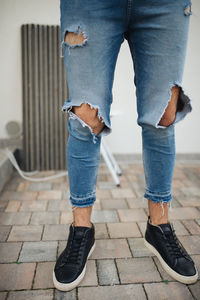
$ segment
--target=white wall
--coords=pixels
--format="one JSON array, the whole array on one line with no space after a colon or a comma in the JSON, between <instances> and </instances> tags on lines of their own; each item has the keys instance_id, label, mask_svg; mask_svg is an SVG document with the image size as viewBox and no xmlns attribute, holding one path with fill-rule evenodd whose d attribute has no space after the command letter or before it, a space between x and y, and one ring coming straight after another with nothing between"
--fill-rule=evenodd
<instances>
[{"instance_id":1,"label":"white wall","mask_svg":"<svg viewBox=\"0 0 200 300\"><path fill-rule=\"evenodd\" d=\"M1 41L0 54L0 138L6 137L5 125L8 121L13 120L22 121L22 98L21 65L20 28L21 24L29 23L46 24L59 24L59 0L0 0L0 41ZM112 124L113 132L106 139L114 153L141 153L141 129L136 122L137 117L136 110L135 88L133 81L133 73L132 60L129 51L128 45L125 39L121 47L116 67L113 91L113 101L112 110L121 113L112 118ZM200 48L199 32L200 26L200 2L197 0L193 0L190 28L189 39L186 61L183 80L183 87L192 100L193 110L184 120L176 124L176 147L178 153L190 153L200 152L199 126L200 106L199 79L200 62L199 58Z\"/></svg>"}]
</instances>

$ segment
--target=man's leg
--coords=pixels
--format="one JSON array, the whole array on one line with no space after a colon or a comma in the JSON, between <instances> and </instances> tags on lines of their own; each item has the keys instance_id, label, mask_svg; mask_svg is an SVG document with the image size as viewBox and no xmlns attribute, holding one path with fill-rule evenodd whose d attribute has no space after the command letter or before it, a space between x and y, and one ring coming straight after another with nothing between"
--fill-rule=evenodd
<instances>
[{"instance_id":1,"label":"man's leg","mask_svg":"<svg viewBox=\"0 0 200 300\"><path fill-rule=\"evenodd\" d=\"M157 225L163 223L163 224L168 223L168 204L163 202L161 206L160 203L154 202L153 201L149 199L148 201L148 205L151 223L154 225ZM170 125L174 122L176 114L177 106L179 95L179 89L181 89L177 86L173 86L171 90L171 98L165 111L159 123L159 125L166 126L166 127Z\"/></svg>"},{"instance_id":2,"label":"man's leg","mask_svg":"<svg viewBox=\"0 0 200 300\"><path fill-rule=\"evenodd\" d=\"M185 283L193 283L198 279L198 274L193 261L179 242L176 236L173 228L168 219L168 205L172 199L172 195L171 190L175 159L175 123L184 118L191 109L190 99L184 93L181 85L185 59L189 21L190 2L184 4L183 1L155 1L135 0L133 4L133 12L127 36L134 64L138 115L138 123L142 128L143 154L143 160L146 184L146 188L144 197L148 199L150 217L148 218L147 227L145 234L145 245L156 255L166 272L178 281Z\"/></svg>"},{"instance_id":3,"label":"man's leg","mask_svg":"<svg viewBox=\"0 0 200 300\"><path fill-rule=\"evenodd\" d=\"M61 22L61 35L64 64L66 69L68 88L68 98L62 106L62 110L69 113L68 126L68 130L69 134L67 146L67 165L69 181L70 197L70 202L72 206L74 222L69 225L69 234L65 248L58 258L55 265L53 273L53 281L56 288L60 290L67 291L76 287L84 277L86 269L86 263L95 246L95 226L90 220L93 205L96 198L96 184L100 154L101 135L111 133L110 108L112 101L112 87L116 62L120 47L123 40L123 28L126 23L126 2L122 1L113 1L112 5L109 1L100 1L96 0L83 2L79 1L70 1L60 0Z\"/></svg>"},{"instance_id":4,"label":"man's leg","mask_svg":"<svg viewBox=\"0 0 200 300\"><path fill-rule=\"evenodd\" d=\"M98 118L97 113L97 109L91 109L91 107L87 104L85 103L80 106L74 106L73 108L73 112L86 123L91 127L94 133L98 135L102 130L104 127L104 123ZM91 223L90 221L93 205L92 205L88 207L83 207L73 206L73 212L74 226L86 226L91 227ZM80 181L79 180L79 178L75 179L75 178L72 179L76 182ZM68 154L68 164L70 164L70 158ZM90 156L95 155L91 151ZM81 171L81 164L80 167L79 172L82 172ZM92 144L92 148L96 146ZM70 149L70 146L68 142L68 146ZM99 157L97 157L97 158L99 162Z\"/></svg>"}]
</instances>

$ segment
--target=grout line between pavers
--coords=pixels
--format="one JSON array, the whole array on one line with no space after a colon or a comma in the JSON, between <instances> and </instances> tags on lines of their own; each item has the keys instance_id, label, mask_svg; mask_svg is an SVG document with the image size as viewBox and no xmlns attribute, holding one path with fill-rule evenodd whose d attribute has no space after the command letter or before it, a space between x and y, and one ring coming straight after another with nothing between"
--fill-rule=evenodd
<instances>
[{"instance_id":1,"label":"grout line between pavers","mask_svg":"<svg viewBox=\"0 0 200 300\"><path fill-rule=\"evenodd\" d=\"M140 228L139 224L137 223L140 221L137 221L135 222L138 229L140 233L142 238L144 238L142 231Z\"/></svg>"},{"instance_id":2,"label":"grout line between pavers","mask_svg":"<svg viewBox=\"0 0 200 300\"><path fill-rule=\"evenodd\" d=\"M109 239L112 239L110 235L109 228L108 229L108 224L107 223L109 222L106 222L101 224L105 224L106 229L108 236Z\"/></svg>"},{"instance_id":3,"label":"grout line between pavers","mask_svg":"<svg viewBox=\"0 0 200 300\"><path fill-rule=\"evenodd\" d=\"M121 284L120 272L119 272L116 260L116 258L114 258L114 262L116 269L117 275L119 280L119 284L117 285L121 285L122 283Z\"/></svg>"},{"instance_id":4,"label":"grout line between pavers","mask_svg":"<svg viewBox=\"0 0 200 300\"><path fill-rule=\"evenodd\" d=\"M38 267L39 262L36 262L36 264L33 276L32 280L31 289L32 290L33 290L34 282L35 284L36 271Z\"/></svg>"},{"instance_id":5,"label":"grout line between pavers","mask_svg":"<svg viewBox=\"0 0 200 300\"><path fill-rule=\"evenodd\" d=\"M98 286L100 286L100 280L98 272L98 259L95 259L95 263L96 273Z\"/></svg>"},{"instance_id":6,"label":"grout line between pavers","mask_svg":"<svg viewBox=\"0 0 200 300\"><path fill-rule=\"evenodd\" d=\"M43 240L44 232L46 224L45 226L45 224L41 224L42 226L42 230L40 240L41 242Z\"/></svg>"},{"instance_id":7,"label":"grout line between pavers","mask_svg":"<svg viewBox=\"0 0 200 300\"><path fill-rule=\"evenodd\" d=\"M147 300L149 299L148 296L148 295L145 289L144 284L143 282L142 287L143 289Z\"/></svg>"},{"instance_id":8,"label":"grout line between pavers","mask_svg":"<svg viewBox=\"0 0 200 300\"><path fill-rule=\"evenodd\" d=\"M188 285L186 285L193 298L193 299L198 300L195 296L190 288L190 286Z\"/></svg>"},{"instance_id":9,"label":"grout line between pavers","mask_svg":"<svg viewBox=\"0 0 200 300\"><path fill-rule=\"evenodd\" d=\"M152 259L153 263L155 266L157 270L159 275L160 275L161 281L162 283L164 279L161 275L161 273L160 273L158 268L154 260L155 259L153 258L157 256L150 256L152 257L148 257Z\"/></svg>"},{"instance_id":10,"label":"grout line between pavers","mask_svg":"<svg viewBox=\"0 0 200 300\"><path fill-rule=\"evenodd\" d=\"M188 230L187 228L182 221L183 221L185 220L180 220L180 222L186 230L190 236L191 235L192 235L190 231L189 232L189 228ZM187 236L186 234L185 236ZM172 220L172 222L173 222L173 221Z\"/></svg>"},{"instance_id":11,"label":"grout line between pavers","mask_svg":"<svg viewBox=\"0 0 200 300\"><path fill-rule=\"evenodd\" d=\"M155 261L156 256L152 256L154 257L151 257L156 268L161 278L161 282L165 281L164 280L164 278L159 270L159 269ZM167 274L163 268L162 268L166 274ZM158 262L160 263L159 260ZM162 267L162 266L161 265L161 267Z\"/></svg>"},{"instance_id":12,"label":"grout line between pavers","mask_svg":"<svg viewBox=\"0 0 200 300\"><path fill-rule=\"evenodd\" d=\"M128 238L125 238L127 242L129 250L131 254L132 258L134 258L133 253L130 246Z\"/></svg>"}]
</instances>

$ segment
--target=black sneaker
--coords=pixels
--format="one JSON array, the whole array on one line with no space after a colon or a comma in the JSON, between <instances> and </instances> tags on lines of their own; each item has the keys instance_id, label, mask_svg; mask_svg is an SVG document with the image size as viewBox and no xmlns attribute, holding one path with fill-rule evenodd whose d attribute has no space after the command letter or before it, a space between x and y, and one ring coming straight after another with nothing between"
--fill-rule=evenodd
<instances>
[{"instance_id":1,"label":"black sneaker","mask_svg":"<svg viewBox=\"0 0 200 300\"><path fill-rule=\"evenodd\" d=\"M73 226L72 222L69 229L69 234L67 243L66 247L60 255L55 265L53 273L53 282L55 287L59 290L64 291L68 291L76 287L80 283L84 276L86 271L86 264L87 260L92 253L95 247L95 231L94 224L91 222L92 225L91 228L82 226Z\"/></svg>"},{"instance_id":2,"label":"black sneaker","mask_svg":"<svg viewBox=\"0 0 200 300\"><path fill-rule=\"evenodd\" d=\"M150 223L150 218L148 218L146 231L145 235L144 242L146 246L152 253L156 255L165 271L173 278L178 281L183 283L188 284L196 282L198 278L198 274L197 270L193 261L177 238L173 226L168 223L166 224L162 224L155 226Z\"/></svg>"}]
</instances>

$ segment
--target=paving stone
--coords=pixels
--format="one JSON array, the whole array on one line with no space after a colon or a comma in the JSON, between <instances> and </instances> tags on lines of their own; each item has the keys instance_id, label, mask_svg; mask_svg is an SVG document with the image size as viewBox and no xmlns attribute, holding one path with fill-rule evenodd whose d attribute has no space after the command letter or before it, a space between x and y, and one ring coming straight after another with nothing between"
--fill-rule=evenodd
<instances>
[{"instance_id":1,"label":"paving stone","mask_svg":"<svg viewBox=\"0 0 200 300\"><path fill-rule=\"evenodd\" d=\"M43 289L50 288L54 287L52 276L54 267L55 266L55 262L41 262L43 263L38 263L36 270L36 274L35 276L33 288L36 289Z\"/></svg>"},{"instance_id":2,"label":"paving stone","mask_svg":"<svg viewBox=\"0 0 200 300\"><path fill-rule=\"evenodd\" d=\"M189 235L189 233L183 225L179 220L172 220L171 222L174 228L176 233L178 236L181 235ZM143 236L145 235L146 227L146 222L138 222L138 225L141 231Z\"/></svg>"},{"instance_id":3,"label":"paving stone","mask_svg":"<svg viewBox=\"0 0 200 300\"><path fill-rule=\"evenodd\" d=\"M94 251L90 257L92 259L111 258L131 257L131 254L128 245L127 241L124 239L107 239L105 240L96 240L96 246L94 250Z\"/></svg>"},{"instance_id":4,"label":"paving stone","mask_svg":"<svg viewBox=\"0 0 200 300\"><path fill-rule=\"evenodd\" d=\"M76 297L76 289L74 289L70 291L62 292L64 291L60 291L56 289L55 290L55 295L54 300L74 300L78 299Z\"/></svg>"},{"instance_id":5,"label":"paving stone","mask_svg":"<svg viewBox=\"0 0 200 300\"><path fill-rule=\"evenodd\" d=\"M163 280L168 281L174 281L174 279L169 275L168 275L161 265L159 261L155 255L153 258L153 259L156 265L161 276Z\"/></svg>"},{"instance_id":6,"label":"paving stone","mask_svg":"<svg viewBox=\"0 0 200 300\"><path fill-rule=\"evenodd\" d=\"M111 198L111 194L110 190L102 190L96 189L96 197L100 199L110 199Z\"/></svg>"},{"instance_id":7,"label":"paving stone","mask_svg":"<svg viewBox=\"0 0 200 300\"><path fill-rule=\"evenodd\" d=\"M175 188L185 187L185 181L182 181L178 179L173 179L172 184L172 188L177 187Z\"/></svg>"},{"instance_id":8,"label":"paving stone","mask_svg":"<svg viewBox=\"0 0 200 300\"><path fill-rule=\"evenodd\" d=\"M199 218L200 216L200 212L197 208L193 207L179 207L177 208L173 208L169 213L170 220L178 219L181 220L188 219L192 219Z\"/></svg>"},{"instance_id":9,"label":"paving stone","mask_svg":"<svg viewBox=\"0 0 200 300\"><path fill-rule=\"evenodd\" d=\"M104 223L113 222L117 222L119 221L118 216L116 210L101 210L103 211L97 210L92 210L91 217L91 221L95 223Z\"/></svg>"},{"instance_id":10,"label":"paving stone","mask_svg":"<svg viewBox=\"0 0 200 300\"><path fill-rule=\"evenodd\" d=\"M45 225L43 236L42 240L66 240L68 239L69 229L69 225L63 224L59 224L57 225Z\"/></svg>"},{"instance_id":11,"label":"paving stone","mask_svg":"<svg viewBox=\"0 0 200 300\"><path fill-rule=\"evenodd\" d=\"M183 192L178 188L173 188L173 201L174 199L178 200L179 203L181 203L179 201L181 201L179 200L185 197L185 196Z\"/></svg>"},{"instance_id":12,"label":"paving stone","mask_svg":"<svg viewBox=\"0 0 200 300\"><path fill-rule=\"evenodd\" d=\"M43 242L45 241L42 241L38 242L24 242L20 255L19 260L19 262L25 262L44 261L54 261L56 258L57 246L57 242L55 241Z\"/></svg>"},{"instance_id":13,"label":"paving stone","mask_svg":"<svg viewBox=\"0 0 200 300\"><path fill-rule=\"evenodd\" d=\"M96 200L93 205L93 210L101 210L102 209L100 199L96 198Z\"/></svg>"},{"instance_id":14,"label":"paving stone","mask_svg":"<svg viewBox=\"0 0 200 300\"><path fill-rule=\"evenodd\" d=\"M143 237L145 236L146 226L147 226L147 222L137 222L139 228L141 232Z\"/></svg>"},{"instance_id":15,"label":"paving stone","mask_svg":"<svg viewBox=\"0 0 200 300\"><path fill-rule=\"evenodd\" d=\"M48 211L66 211L70 210L71 205L68 200L49 200L48 203Z\"/></svg>"},{"instance_id":16,"label":"paving stone","mask_svg":"<svg viewBox=\"0 0 200 300\"><path fill-rule=\"evenodd\" d=\"M22 201L21 207L20 207L19 211L45 211L47 206L47 199L46 201L44 200L33 200L29 201Z\"/></svg>"},{"instance_id":17,"label":"paving stone","mask_svg":"<svg viewBox=\"0 0 200 300\"><path fill-rule=\"evenodd\" d=\"M0 292L0 300L6 300L7 294L7 292Z\"/></svg>"},{"instance_id":18,"label":"paving stone","mask_svg":"<svg viewBox=\"0 0 200 300\"><path fill-rule=\"evenodd\" d=\"M62 196L62 200L67 200L71 206L70 199L70 192L69 187L66 187L61 189L63 191Z\"/></svg>"},{"instance_id":19,"label":"paving stone","mask_svg":"<svg viewBox=\"0 0 200 300\"><path fill-rule=\"evenodd\" d=\"M177 199L173 198L171 202L171 208L173 209L175 207L181 207L181 205L179 201Z\"/></svg>"},{"instance_id":20,"label":"paving stone","mask_svg":"<svg viewBox=\"0 0 200 300\"><path fill-rule=\"evenodd\" d=\"M122 285L108 286L88 287L82 287L78 288L78 299L81 300L93 300L95 294L95 300L109 300L113 299L118 300L124 299L125 300L146 300L146 298L142 285L136 284L131 284L127 285Z\"/></svg>"},{"instance_id":21,"label":"paving stone","mask_svg":"<svg viewBox=\"0 0 200 300\"><path fill-rule=\"evenodd\" d=\"M200 226L195 222L193 221L195 220L186 220L182 221L184 225L188 230L191 234L195 235L196 234L200 234Z\"/></svg>"},{"instance_id":22,"label":"paving stone","mask_svg":"<svg viewBox=\"0 0 200 300\"><path fill-rule=\"evenodd\" d=\"M179 237L180 241L186 249L187 250L189 254L199 254L200 252L200 236L195 235L193 236L181 236Z\"/></svg>"},{"instance_id":23,"label":"paving stone","mask_svg":"<svg viewBox=\"0 0 200 300\"><path fill-rule=\"evenodd\" d=\"M180 236L185 235L189 235L189 233L183 225L179 220L175 220L171 221L171 222L174 228L177 235Z\"/></svg>"},{"instance_id":24,"label":"paving stone","mask_svg":"<svg viewBox=\"0 0 200 300\"><path fill-rule=\"evenodd\" d=\"M0 201L0 212L3 212L5 209L8 203L7 201Z\"/></svg>"},{"instance_id":25,"label":"paving stone","mask_svg":"<svg viewBox=\"0 0 200 300\"><path fill-rule=\"evenodd\" d=\"M11 179L6 182L4 186L3 191L16 191L17 187L19 183L19 181L15 180L15 176L14 175Z\"/></svg>"},{"instance_id":26,"label":"paving stone","mask_svg":"<svg viewBox=\"0 0 200 300\"><path fill-rule=\"evenodd\" d=\"M187 180L187 179L186 175L185 175L181 165L178 166L178 162L176 161L174 172L174 176L172 176L176 179Z\"/></svg>"},{"instance_id":27,"label":"paving stone","mask_svg":"<svg viewBox=\"0 0 200 300\"><path fill-rule=\"evenodd\" d=\"M28 191L29 190L30 182L24 181L22 182L20 182L17 187L16 190L17 192Z\"/></svg>"},{"instance_id":28,"label":"paving stone","mask_svg":"<svg viewBox=\"0 0 200 300\"><path fill-rule=\"evenodd\" d=\"M128 242L130 246L130 247L133 257L136 257L153 256L153 255L147 248L144 244L144 239L142 238L128 238Z\"/></svg>"},{"instance_id":29,"label":"paving stone","mask_svg":"<svg viewBox=\"0 0 200 300\"><path fill-rule=\"evenodd\" d=\"M143 209L118 209L119 217L122 223L123 222L131 222L140 221L144 221L148 218L147 217Z\"/></svg>"},{"instance_id":30,"label":"paving stone","mask_svg":"<svg viewBox=\"0 0 200 300\"><path fill-rule=\"evenodd\" d=\"M8 241L39 241L41 238L43 227L42 225L21 225L17 226L13 226L8 238Z\"/></svg>"},{"instance_id":31,"label":"paving stone","mask_svg":"<svg viewBox=\"0 0 200 300\"><path fill-rule=\"evenodd\" d=\"M168 284L161 282L159 283L144 284L144 287L147 293L148 297L149 300L161 299L164 300L175 300L179 299L184 300L191 300L192 298L192 296L187 287L187 286L177 282L169 282Z\"/></svg>"},{"instance_id":32,"label":"paving stone","mask_svg":"<svg viewBox=\"0 0 200 300\"><path fill-rule=\"evenodd\" d=\"M109 233L111 238L118 238L135 237L141 237L141 235L137 225L135 222L128 222L126 223L109 223L107 224Z\"/></svg>"},{"instance_id":33,"label":"paving stone","mask_svg":"<svg viewBox=\"0 0 200 300\"><path fill-rule=\"evenodd\" d=\"M60 222L60 224L71 224L73 221L73 215L72 211L68 212L69 211L65 211L61 213Z\"/></svg>"},{"instance_id":34,"label":"paving stone","mask_svg":"<svg viewBox=\"0 0 200 300\"><path fill-rule=\"evenodd\" d=\"M9 201L7 206L5 210L5 212L16 212L18 211L21 204L22 203L18 200L13 200Z\"/></svg>"},{"instance_id":35,"label":"paving stone","mask_svg":"<svg viewBox=\"0 0 200 300\"><path fill-rule=\"evenodd\" d=\"M59 257L61 253L65 248L67 244L67 241L58 241L58 250L57 259Z\"/></svg>"},{"instance_id":36,"label":"paving stone","mask_svg":"<svg viewBox=\"0 0 200 300\"><path fill-rule=\"evenodd\" d=\"M144 258L117 259L116 260L116 261L119 272L121 283L136 283L153 282L157 282L161 281L161 279L156 267L152 259L153 258L142 257Z\"/></svg>"},{"instance_id":37,"label":"paving stone","mask_svg":"<svg viewBox=\"0 0 200 300\"><path fill-rule=\"evenodd\" d=\"M130 184L137 198L142 198L144 195L144 184L142 187L141 184L137 181L130 181Z\"/></svg>"},{"instance_id":38,"label":"paving stone","mask_svg":"<svg viewBox=\"0 0 200 300\"><path fill-rule=\"evenodd\" d=\"M11 227L12 226L0 226L0 241L6 241L7 238L9 234Z\"/></svg>"},{"instance_id":39,"label":"paving stone","mask_svg":"<svg viewBox=\"0 0 200 300\"><path fill-rule=\"evenodd\" d=\"M108 259L105 260L97 260L97 269L99 281L100 286L101 285L113 285L121 283L119 281L117 271L114 260Z\"/></svg>"},{"instance_id":40,"label":"paving stone","mask_svg":"<svg viewBox=\"0 0 200 300\"><path fill-rule=\"evenodd\" d=\"M52 183L52 190L62 190L62 192L67 189L67 186L66 182L59 182L55 183Z\"/></svg>"},{"instance_id":41,"label":"paving stone","mask_svg":"<svg viewBox=\"0 0 200 300\"><path fill-rule=\"evenodd\" d=\"M59 224L59 220L60 214L59 212L33 212L32 215L31 219L30 224L34 225L45 224Z\"/></svg>"},{"instance_id":42,"label":"paving stone","mask_svg":"<svg viewBox=\"0 0 200 300\"><path fill-rule=\"evenodd\" d=\"M31 213L25 212L1 212L0 215L0 225L24 225L28 224L28 223L30 219Z\"/></svg>"},{"instance_id":43,"label":"paving stone","mask_svg":"<svg viewBox=\"0 0 200 300\"><path fill-rule=\"evenodd\" d=\"M181 197L178 201L180 202L182 206L187 207L196 207L194 206L199 207L200 205L200 198L198 197L194 198L196 197L192 197L190 196L188 197Z\"/></svg>"},{"instance_id":44,"label":"paving stone","mask_svg":"<svg viewBox=\"0 0 200 300\"><path fill-rule=\"evenodd\" d=\"M21 192L6 191L1 194L1 199L4 200L22 200L20 201L25 200L35 200L37 196L37 192L35 192L25 191Z\"/></svg>"},{"instance_id":45,"label":"paving stone","mask_svg":"<svg viewBox=\"0 0 200 300\"><path fill-rule=\"evenodd\" d=\"M53 298L53 289L50 289L46 290L30 290L14 292L10 292L7 300L52 300Z\"/></svg>"},{"instance_id":46,"label":"paving stone","mask_svg":"<svg viewBox=\"0 0 200 300\"><path fill-rule=\"evenodd\" d=\"M18 258L22 243L0 243L0 263L13 262L17 260Z\"/></svg>"},{"instance_id":47,"label":"paving stone","mask_svg":"<svg viewBox=\"0 0 200 300\"><path fill-rule=\"evenodd\" d=\"M146 208L148 207L148 203L147 199L143 198L128 198L127 200L129 208Z\"/></svg>"},{"instance_id":48,"label":"paving stone","mask_svg":"<svg viewBox=\"0 0 200 300\"><path fill-rule=\"evenodd\" d=\"M191 256L195 263L196 267L198 271L198 279L200 279L200 255L191 255Z\"/></svg>"},{"instance_id":49,"label":"paving stone","mask_svg":"<svg viewBox=\"0 0 200 300\"><path fill-rule=\"evenodd\" d=\"M1 276L0 285L0 290L16 290L27 289L31 289L32 281L36 264L34 263L26 263L22 264L1 264L0 267L0 274L4 274ZM22 299L21 297L20 300Z\"/></svg>"},{"instance_id":50,"label":"paving stone","mask_svg":"<svg viewBox=\"0 0 200 300\"><path fill-rule=\"evenodd\" d=\"M114 189L115 188L115 184L113 182L101 181L97 181L97 184L98 188L102 190L106 189L110 190L108 189ZM121 181L120 184L121 186Z\"/></svg>"},{"instance_id":51,"label":"paving stone","mask_svg":"<svg viewBox=\"0 0 200 300\"><path fill-rule=\"evenodd\" d=\"M184 187L179 189L187 196L190 197L194 196L195 197L200 197L200 188L195 186L190 187L192 186L188 187Z\"/></svg>"},{"instance_id":52,"label":"paving stone","mask_svg":"<svg viewBox=\"0 0 200 300\"><path fill-rule=\"evenodd\" d=\"M95 229L95 239L104 239L109 238L106 226L105 224L97 223L95 225L94 223Z\"/></svg>"},{"instance_id":53,"label":"paving stone","mask_svg":"<svg viewBox=\"0 0 200 300\"><path fill-rule=\"evenodd\" d=\"M102 199L101 202L102 209L111 209L124 208L128 208L126 201L123 199Z\"/></svg>"},{"instance_id":54,"label":"paving stone","mask_svg":"<svg viewBox=\"0 0 200 300\"><path fill-rule=\"evenodd\" d=\"M136 196L132 189L128 188L115 188L117 189L112 189L111 192L113 198L131 198L136 197Z\"/></svg>"},{"instance_id":55,"label":"paving stone","mask_svg":"<svg viewBox=\"0 0 200 300\"><path fill-rule=\"evenodd\" d=\"M30 185L29 190L32 191L38 191L47 190L51 190L51 188L52 184L47 182L37 182L39 183L33 182L35 183L30 183Z\"/></svg>"},{"instance_id":56,"label":"paving stone","mask_svg":"<svg viewBox=\"0 0 200 300\"><path fill-rule=\"evenodd\" d=\"M60 200L62 197L62 191L58 190L53 190L49 191L40 191L38 194L38 200L47 200L56 199Z\"/></svg>"},{"instance_id":57,"label":"paving stone","mask_svg":"<svg viewBox=\"0 0 200 300\"><path fill-rule=\"evenodd\" d=\"M91 259L87 261L86 267L86 271L85 275L83 279L80 283L79 286L97 286L98 284L97 278L96 267L95 260L91 260Z\"/></svg>"},{"instance_id":58,"label":"paving stone","mask_svg":"<svg viewBox=\"0 0 200 300\"><path fill-rule=\"evenodd\" d=\"M197 283L188 286L190 291L193 296L195 300L199 300L200 290L200 281L195 282Z\"/></svg>"}]
</instances>

